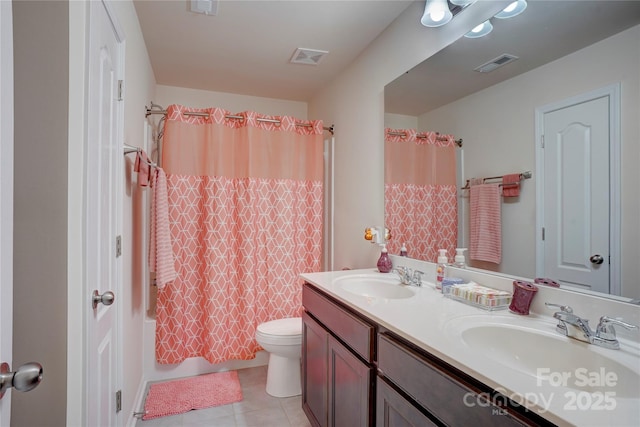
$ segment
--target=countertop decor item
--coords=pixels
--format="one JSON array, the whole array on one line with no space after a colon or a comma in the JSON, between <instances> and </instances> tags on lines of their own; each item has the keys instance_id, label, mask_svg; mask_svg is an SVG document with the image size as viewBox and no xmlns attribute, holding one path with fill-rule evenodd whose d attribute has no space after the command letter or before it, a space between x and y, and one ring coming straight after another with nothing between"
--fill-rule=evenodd
<instances>
[{"instance_id":1,"label":"countertop decor item","mask_svg":"<svg viewBox=\"0 0 640 427\"><path fill-rule=\"evenodd\" d=\"M509 306L509 310L514 313L522 315L528 315L531 303L538 289L534 284L524 281L515 280L513 283L513 287L514 291L511 303Z\"/></svg>"}]
</instances>

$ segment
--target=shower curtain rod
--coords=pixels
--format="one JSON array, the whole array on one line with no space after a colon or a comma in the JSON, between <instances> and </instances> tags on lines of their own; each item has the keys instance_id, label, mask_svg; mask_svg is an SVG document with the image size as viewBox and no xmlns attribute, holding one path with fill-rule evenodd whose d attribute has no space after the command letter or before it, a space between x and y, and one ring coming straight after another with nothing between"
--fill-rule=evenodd
<instances>
[{"instance_id":1,"label":"shower curtain rod","mask_svg":"<svg viewBox=\"0 0 640 427\"><path fill-rule=\"evenodd\" d=\"M387 135L394 136L398 136L405 137L408 135L404 132L388 132ZM458 147L462 147L463 143L463 138L458 138L460 139L454 140L454 141L457 146L458 144ZM415 138L424 139L428 137L426 136L421 134L417 134ZM440 136L436 136L436 140L442 141L446 140L446 137ZM436 135L440 135L440 133L436 131Z\"/></svg>"},{"instance_id":2,"label":"shower curtain rod","mask_svg":"<svg viewBox=\"0 0 640 427\"><path fill-rule=\"evenodd\" d=\"M145 118L152 114L161 114L166 116L167 112L165 109L157 110L151 109L155 106L159 107L158 105L152 103L152 107L145 107L146 109ZM187 116L207 117L210 115L205 112L184 112L183 114ZM261 118L255 119L260 122L273 123L280 124L280 120ZM226 115L225 118L230 119L244 120L244 116L232 115ZM323 129L329 132L333 135L334 133L334 125L327 127L323 127ZM300 123L296 123L296 126L305 127L310 127L313 125Z\"/></svg>"}]
</instances>

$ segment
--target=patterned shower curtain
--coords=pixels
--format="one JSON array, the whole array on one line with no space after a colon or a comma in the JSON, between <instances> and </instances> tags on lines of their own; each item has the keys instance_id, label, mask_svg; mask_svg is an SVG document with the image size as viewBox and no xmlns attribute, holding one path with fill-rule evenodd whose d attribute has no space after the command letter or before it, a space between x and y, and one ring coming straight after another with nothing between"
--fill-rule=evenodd
<instances>
[{"instance_id":1,"label":"patterned shower curtain","mask_svg":"<svg viewBox=\"0 0 640 427\"><path fill-rule=\"evenodd\" d=\"M194 109L173 105L168 107L163 139L162 164L167 176L171 238L177 274L177 279L158 290L156 341L156 358L159 363L174 364L191 357L202 357L213 364L233 359L250 360L260 348L255 339L256 328L261 322L299 315L301 308L301 290L300 273L320 270L323 222L323 146L321 121L300 122L291 117L259 117L278 120L280 124L259 121L256 112L233 113L244 120L229 118L230 112L218 108ZM183 115L187 111L207 112L205 117Z\"/></svg>"},{"instance_id":2,"label":"patterned shower curtain","mask_svg":"<svg viewBox=\"0 0 640 427\"><path fill-rule=\"evenodd\" d=\"M417 133L414 129L387 129L385 131L385 226L391 230L392 239L387 246L390 253L398 254L403 243L406 245L409 257L436 262L438 249L447 249L450 258L454 256L457 239L456 145L453 135L440 135L434 132Z\"/></svg>"}]
</instances>

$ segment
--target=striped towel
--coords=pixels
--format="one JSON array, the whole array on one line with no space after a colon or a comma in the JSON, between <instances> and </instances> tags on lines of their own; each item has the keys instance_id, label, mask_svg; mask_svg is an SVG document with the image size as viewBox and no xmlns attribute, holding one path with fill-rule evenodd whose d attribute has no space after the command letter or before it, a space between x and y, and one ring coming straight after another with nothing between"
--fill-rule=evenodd
<instances>
[{"instance_id":1,"label":"striped towel","mask_svg":"<svg viewBox=\"0 0 640 427\"><path fill-rule=\"evenodd\" d=\"M470 187L470 237L469 254L471 259L475 260L492 262L499 265L501 261L501 204L499 184L483 184Z\"/></svg>"},{"instance_id":2,"label":"striped towel","mask_svg":"<svg viewBox=\"0 0 640 427\"><path fill-rule=\"evenodd\" d=\"M169 218L169 208L168 201L167 180L166 175L162 168L157 167L152 178L153 197L151 209L151 222L149 252L149 265L150 271L156 273L156 283L159 290L168 283L176 279L175 263L172 249Z\"/></svg>"}]
</instances>

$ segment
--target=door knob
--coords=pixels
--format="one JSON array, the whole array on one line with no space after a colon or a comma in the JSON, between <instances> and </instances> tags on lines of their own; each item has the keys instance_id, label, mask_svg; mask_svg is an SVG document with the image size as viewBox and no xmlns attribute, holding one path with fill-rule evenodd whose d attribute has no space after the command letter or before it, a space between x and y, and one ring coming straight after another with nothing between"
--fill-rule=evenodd
<instances>
[{"instance_id":1,"label":"door knob","mask_svg":"<svg viewBox=\"0 0 640 427\"><path fill-rule=\"evenodd\" d=\"M98 290L94 290L92 300L92 304L94 309L96 309L98 304L101 303L107 306L112 304L114 302L115 296L113 292L109 291L108 291L101 295L99 294Z\"/></svg>"},{"instance_id":2,"label":"door knob","mask_svg":"<svg viewBox=\"0 0 640 427\"><path fill-rule=\"evenodd\" d=\"M598 265L602 264L604 262L604 258L600 255L597 254L590 257L591 264L592 263Z\"/></svg>"},{"instance_id":3,"label":"door knob","mask_svg":"<svg viewBox=\"0 0 640 427\"><path fill-rule=\"evenodd\" d=\"M15 372L11 372L8 364L3 362L0 366L0 399L3 397L6 390L12 387L21 392L26 392L33 389L42 381L43 375L43 367L38 363L34 362L30 362L19 367Z\"/></svg>"}]
</instances>

